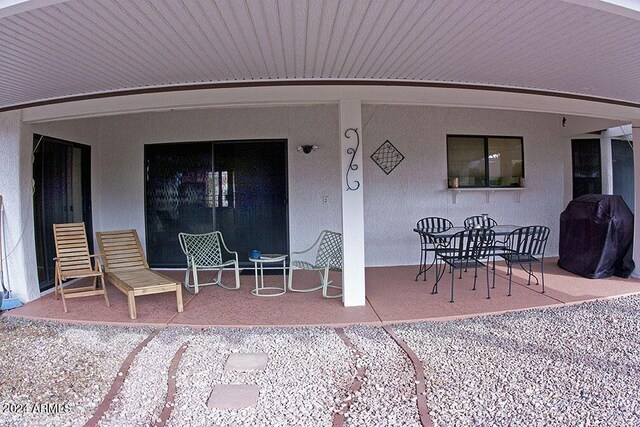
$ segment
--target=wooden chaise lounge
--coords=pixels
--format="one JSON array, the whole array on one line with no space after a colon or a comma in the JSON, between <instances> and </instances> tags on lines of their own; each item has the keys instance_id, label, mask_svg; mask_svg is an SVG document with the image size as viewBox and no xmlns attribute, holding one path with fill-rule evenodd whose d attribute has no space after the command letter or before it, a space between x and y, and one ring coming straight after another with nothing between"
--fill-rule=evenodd
<instances>
[{"instance_id":1,"label":"wooden chaise lounge","mask_svg":"<svg viewBox=\"0 0 640 427\"><path fill-rule=\"evenodd\" d=\"M175 292L177 300L177 312L183 312L183 304L181 286L180 282L156 272L150 269L143 252L136 230L127 230L104 232L97 232L96 235L105 266L106 279L121 291L127 295L130 318L137 319L135 300L136 296L170 292Z\"/></svg>"}]
</instances>

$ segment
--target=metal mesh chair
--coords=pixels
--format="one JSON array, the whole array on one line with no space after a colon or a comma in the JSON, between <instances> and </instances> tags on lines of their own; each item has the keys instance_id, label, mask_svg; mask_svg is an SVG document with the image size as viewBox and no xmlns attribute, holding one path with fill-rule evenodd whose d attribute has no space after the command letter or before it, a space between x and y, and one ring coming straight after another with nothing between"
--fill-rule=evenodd
<instances>
[{"instance_id":1,"label":"metal mesh chair","mask_svg":"<svg viewBox=\"0 0 640 427\"><path fill-rule=\"evenodd\" d=\"M506 261L509 277L509 289L508 296L511 296L512 274L512 268L514 264L520 264L522 268L528 275L528 286L530 285L532 275L536 280L536 284L540 283L532 270L532 264L536 263L540 264L541 273L542 293L545 293L544 284L544 254L548 237L550 232L549 228L545 226L528 226L516 229L509 235L506 241L506 251L499 255ZM524 267L528 264L528 269Z\"/></svg>"},{"instance_id":2,"label":"metal mesh chair","mask_svg":"<svg viewBox=\"0 0 640 427\"><path fill-rule=\"evenodd\" d=\"M454 291L455 271L460 269L460 274L465 270L474 268L474 275L473 290L476 289L477 274L478 268L486 267L486 275L487 299L491 299L489 283L488 262L486 264L481 260L490 258L492 250L492 243L495 237L495 232L487 228L476 228L478 229L463 230L455 234L449 241L447 246L436 249L436 257L450 267L451 281L451 295L450 302L454 303ZM438 272L438 265L436 262L436 281L432 293L437 293L438 282L444 273L445 266L442 267L442 271Z\"/></svg>"},{"instance_id":3,"label":"metal mesh chair","mask_svg":"<svg viewBox=\"0 0 640 427\"><path fill-rule=\"evenodd\" d=\"M421 253L420 268L415 280L417 281L419 276L423 274L423 280L426 281L426 273L433 265L435 258L434 256L433 261L427 268L427 256L429 251L435 251L436 248L447 243L447 239L440 239L431 237L424 233L419 232L421 244ZM452 222L445 218L437 217L426 217L419 220L416 225L416 230L427 230L431 232L443 232L453 227Z\"/></svg>"},{"instance_id":4,"label":"metal mesh chair","mask_svg":"<svg viewBox=\"0 0 640 427\"><path fill-rule=\"evenodd\" d=\"M325 230L320 233L318 238L310 248L299 252L291 252L291 260L289 268L289 278L288 287L291 292L309 292L322 289L323 297L328 298L337 298L342 296L342 293L335 295L328 295L328 288L341 289L341 287L331 285L332 281L329 280L329 271L342 271L343 262L342 251L342 234L336 232ZM305 289L294 289L292 279L294 270L305 270L318 271L321 283L316 287ZM315 252L315 261L308 258L313 256Z\"/></svg>"},{"instance_id":5,"label":"metal mesh chair","mask_svg":"<svg viewBox=\"0 0 640 427\"><path fill-rule=\"evenodd\" d=\"M187 258L187 267L184 285L188 292L198 294L200 286L213 285L217 285L227 289L240 289L238 253L228 250L222 235L219 231L209 233L203 234L197 234L179 233L178 237L181 247ZM235 287L227 286L221 283L221 278L224 268L232 266L235 269ZM211 282L205 283L199 283L198 274L198 270L202 271L213 270L218 270L216 279ZM190 269L193 275L194 283L192 287L189 282Z\"/></svg>"}]
</instances>

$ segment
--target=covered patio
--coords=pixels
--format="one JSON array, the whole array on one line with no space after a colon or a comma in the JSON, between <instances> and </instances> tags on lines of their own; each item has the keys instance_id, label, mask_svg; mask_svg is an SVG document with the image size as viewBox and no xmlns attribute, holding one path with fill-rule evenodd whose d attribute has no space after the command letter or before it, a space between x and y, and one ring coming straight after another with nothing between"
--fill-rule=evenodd
<instances>
[{"instance_id":1,"label":"covered patio","mask_svg":"<svg viewBox=\"0 0 640 427\"><path fill-rule=\"evenodd\" d=\"M63 316L60 302L47 295L0 317L0 339L4 352L0 367L12 372L0 385L0 394L10 395L0 419L7 424L72 426L171 425L306 425L359 426L514 425L570 425L596 423L624 426L637 425L638 355L637 320L640 284L636 279L582 279L558 269L552 258L546 266L546 295L527 285L519 273L511 297L505 297L505 273L500 273L492 299L486 301L482 291L470 291L470 271L459 282L457 303L450 304L444 290L438 296L429 294L430 283L411 279L418 266L367 268L367 305L345 308L336 300L327 300L312 294L266 298L252 297L247 290L254 284L246 275L238 292L209 287L185 299L185 313L173 313L176 301L163 294L147 296L138 303L138 321L129 321L125 299L110 286L112 308L96 297L70 303L70 312ZM181 271L167 272L178 279Z\"/></svg>"},{"instance_id":2,"label":"covered patio","mask_svg":"<svg viewBox=\"0 0 640 427\"><path fill-rule=\"evenodd\" d=\"M23 305L0 315L0 373L1 424L73 426L309 425L316 426L638 425L640 275L636 269L631 278L584 279L560 269L556 263L560 245L559 217L581 182L606 195L617 191L612 141L621 142L633 170L622 187L637 190L626 200L632 210L640 213L640 151L631 146L640 139L640 9L636 1L550 0L519 1L255 0L0 0L0 195L2 199L2 282ZM67 314L48 288L52 282L51 223L83 222L96 249L95 232L136 230L151 268L183 282L185 262L176 234L221 231L245 264L252 248L289 255L310 245L324 229L342 233L343 270L331 277L344 288L342 299L324 299L319 292L253 297L254 275L241 275L238 291L208 285L195 296L184 291L184 312L176 312L176 293L137 296L137 320L131 320L125 295L107 283L110 307L100 295L69 299ZM501 224L538 225L550 228L545 267L545 293L514 268L512 296L507 296L506 266L499 264L489 300L481 276L475 292L470 271L456 281L456 303L450 303L448 276L433 296L434 271L416 282L421 248L413 229L421 218L438 215L460 226L467 217L485 213ZM575 171L573 144L589 139L599 170ZM457 137L466 175L452 169L449 140ZM632 255L640 267L640 218L636 215ZM279 165L279 179L251 167L260 161ZM316 273L295 273L296 287L315 286ZM61 146L66 162L46 162L42 154ZM507 139L510 150L489 153L489 145ZM254 193L233 193L242 179ZM220 161L223 147L238 163ZM269 274L265 281L276 286L283 277ZM47 177L54 191L42 198ZM501 171L491 177L491 160Z\"/></svg>"},{"instance_id":3,"label":"covered patio","mask_svg":"<svg viewBox=\"0 0 640 427\"><path fill-rule=\"evenodd\" d=\"M78 323L92 323L120 325L211 327L250 327L343 326L355 324L378 326L400 323L413 323L425 321L440 321L497 314L534 308L559 307L589 301L612 298L640 293L640 281L632 278L585 279L560 269L553 258L545 262L545 293L541 294L539 285L527 285L526 275L522 270L514 269L512 297L507 296L507 278L504 265L497 264L496 288L492 290L492 299L486 299L486 289L481 273L476 291L472 290L472 272L464 273L456 285L456 302L449 304L449 281L447 277L441 282L438 295L431 294L434 276L431 270L427 281L414 280L418 266L370 267L366 269L366 305L358 307L345 308L339 300L323 299L320 291L304 294L290 292L278 297L255 297L250 292L254 287L254 275L241 275L241 289L232 291L215 286L203 287L196 296L183 291L184 313L176 313L175 296L167 293L138 297L138 319L130 320L125 296L111 285L107 286L112 307L106 307L101 296L68 301L69 313L63 313L61 301L55 301L52 293L9 312L5 316ZM297 284L302 287L315 285L317 275L296 272ZM274 275L265 277L267 284L278 285L282 283L282 276ZM162 271L177 280L184 280L184 271ZM232 280L233 272L225 272L223 279ZM332 273L332 279L340 284L340 275Z\"/></svg>"},{"instance_id":4,"label":"covered patio","mask_svg":"<svg viewBox=\"0 0 640 427\"><path fill-rule=\"evenodd\" d=\"M294 425L325 426L638 425L640 274L636 268L631 278L584 279L558 268L560 214L574 197L581 177L595 193L613 194L617 188L612 141L622 142L633 174L622 186L636 189L627 204L640 213L640 151L632 147L640 138L640 7L636 1L565 0L499 1L275 0L0 0L0 194L2 198L2 282L23 305L0 315L0 373L1 424L73 426ZM135 229L153 269L183 282L185 262L176 234L221 231L230 240L246 268L250 249L289 255L306 247L326 229L341 233L343 270L331 277L343 287L342 299L324 299L319 292L253 297L254 275L241 275L238 291L208 285L195 296L184 291L184 312L176 312L177 293L137 296L137 320L130 320L126 296L107 283L110 307L100 295L68 300L68 314L49 289L52 280L51 223L83 222L96 249L95 232ZM538 225L550 228L545 265L545 293L514 268L512 296L507 296L505 265L496 266L496 286L487 300L482 274L474 292L471 271L456 281L456 303L450 303L447 275L433 296L434 273L416 281L420 246L413 229L421 218L437 215L460 226L467 217L486 213L500 224ZM573 144L589 138L598 167L587 173L576 169ZM72 153L55 168L40 155L54 145ZM458 139L465 177L452 167L449 139ZM296 287L315 286L318 274L296 271ZM252 168L259 160L279 165L279 179ZM640 215L635 214L634 263L640 267ZM249 176L247 187L261 191L236 197L234 184ZM275 239L266 220L277 219L279 250L267 248ZM509 150L489 152L493 140L510 140ZM227 147L240 162L217 162ZM51 178L53 191L42 198L45 178ZM282 276L268 275L267 284L282 284ZM490 161L502 170L492 177Z\"/></svg>"},{"instance_id":5,"label":"covered patio","mask_svg":"<svg viewBox=\"0 0 640 427\"><path fill-rule=\"evenodd\" d=\"M370 318L379 268L401 270L416 263L414 225L424 216L442 216L459 225L466 216L487 213L501 224L542 225L551 228L547 256L558 256L558 217L574 193L571 144L573 138L596 137L601 147L601 191L608 195L614 191L612 138L634 139L640 122L637 64L638 10L611 2L576 1L479 4L462 1L442 3L432 2L251 2L197 1L156 7L150 1L118 3L32 0L7 2L0 10L4 27L0 121L2 148L0 191L4 199L5 281L22 303L39 299L47 285L44 262L53 257L41 248L50 231L36 217L55 197L36 205L33 195L38 170L33 163L43 137L59 140L90 151L84 215L66 202L66 214L56 222L85 221L93 232L135 228L154 267L181 266L181 255L174 242L177 232L209 231L238 223L218 217L204 225L194 223L186 213L178 222L176 204L195 199L184 211L196 212L215 207L183 179L174 187L149 185L149 149L175 146L180 155L191 142L211 145L241 142L281 141L285 176L278 186L285 191L279 214L283 230L281 253L301 249L325 229L343 232L343 306L365 309L364 319L386 322L385 315ZM469 188L454 188L450 175L449 136L510 138L521 142L518 170L495 179L462 182ZM387 142L404 158L393 170L384 168L373 155ZM257 228L245 227L243 244L254 245ZM243 209L260 225L260 206L248 204ZM635 226L635 264L640 260L640 227ZM167 263L152 253L165 245L172 261ZM32 34L30 22L46 29L46 36ZM635 168L633 182L640 188L640 172Z\"/></svg>"}]
</instances>

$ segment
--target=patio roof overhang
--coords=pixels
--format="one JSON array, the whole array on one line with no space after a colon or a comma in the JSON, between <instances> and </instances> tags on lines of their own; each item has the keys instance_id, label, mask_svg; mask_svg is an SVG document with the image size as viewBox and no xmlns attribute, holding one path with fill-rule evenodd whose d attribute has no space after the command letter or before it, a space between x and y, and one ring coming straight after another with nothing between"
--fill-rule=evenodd
<instances>
[{"instance_id":1,"label":"patio roof overhang","mask_svg":"<svg viewBox=\"0 0 640 427\"><path fill-rule=\"evenodd\" d=\"M0 3L0 90L0 111L47 104L118 96L102 104L107 115L112 106L136 94L142 95L138 112L156 106L159 92L189 91L193 107L261 103L266 94L283 103L308 102L335 102L335 91L344 94L344 88L326 92L324 85L351 86L363 102L392 102L452 104L450 88L465 105L572 113L561 101L542 106L535 98L555 95L561 99L604 104L602 117L637 119L640 106L640 50L640 14L637 1L611 2L589 0L514 2L389 2L373 0L361 2L301 1L218 1L160 2L154 1L6 0ZM289 86L297 93L290 97L278 98L278 89ZM210 90L216 88L215 94L195 94L194 88ZM495 91L491 96L477 96L477 92ZM189 102L179 101L175 108L185 108ZM512 101L530 93L526 101ZM469 89L473 94L464 96L461 89ZM37 113L32 114L33 120L44 119ZM299 90L306 83L312 90ZM396 95L388 96L392 86ZM629 107L620 113L617 107Z\"/></svg>"},{"instance_id":2,"label":"patio roof overhang","mask_svg":"<svg viewBox=\"0 0 640 427\"><path fill-rule=\"evenodd\" d=\"M432 85L421 82L403 83L384 81L308 81L275 81L270 84L245 85L239 84L186 88L182 87L168 90L111 94L97 97L81 97L62 103L51 103L25 108L22 112L22 121L31 123L147 112L219 108L290 105L337 104L342 99L359 99L364 104L409 105L427 105L445 107L485 108L533 112L555 113L565 116L581 116L615 121L620 124L640 125L640 107L626 102L618 102L596 98L546 92L499 90L489 87L476 87L469 85ZM578 128L571 126L576 122L571 119L563 134L570 135L601 130L604 124L597 120L592 121L591 126L583 124Z\"/></svg>"}]
</instances>

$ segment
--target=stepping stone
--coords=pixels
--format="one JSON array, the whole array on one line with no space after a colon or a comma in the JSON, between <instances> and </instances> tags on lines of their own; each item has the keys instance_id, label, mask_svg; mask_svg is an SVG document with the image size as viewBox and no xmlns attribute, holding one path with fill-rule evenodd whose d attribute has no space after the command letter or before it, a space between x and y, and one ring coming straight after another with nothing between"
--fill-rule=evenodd
<instances>
[{"instance_id":1,"label":"stepping stone","mask_svg":"<svg viewBox=\"0 0 640 427\"><path fill-rule=\"evenodd\" d=\"M257 385L233 384L217 384L214 387L207 403L209 408L236 410L256 406L258 399L260 387Z\"/></svg>"},{"instance_id":2,"label":"stepping stone","mask_svg":"<svg viewBox=\"0 0 640 427\"><path fill-rule=\"evenodd\" d=\"M265 369L268 361L268 354L264 353L232 353L228 358L225 367L225 371L261 371Z\"/></svg>"}]
</instances>

